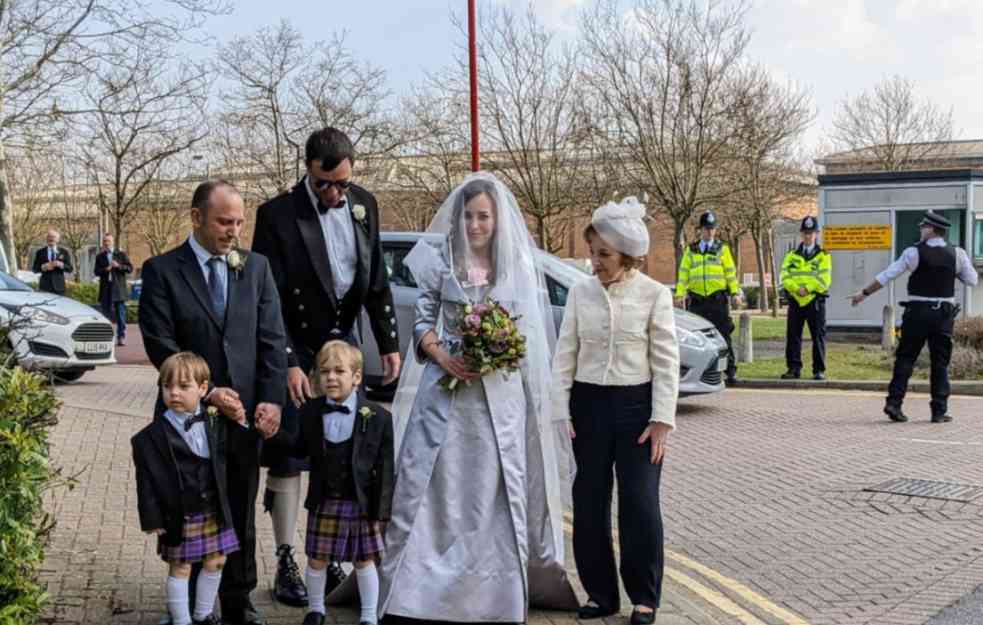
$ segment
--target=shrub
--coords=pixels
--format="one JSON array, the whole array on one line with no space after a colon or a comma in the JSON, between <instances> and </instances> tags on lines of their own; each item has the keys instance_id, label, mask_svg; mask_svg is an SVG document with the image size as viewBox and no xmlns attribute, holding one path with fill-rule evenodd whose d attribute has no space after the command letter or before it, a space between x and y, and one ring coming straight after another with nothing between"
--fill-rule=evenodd
<instances>
[{"instance_id":1,"label":"shrub","mask_svg":"<svg viewBox=\"0 0 983 625\"><path fill-rule=\"evenodd\" d=\"M0 625L28 625L35 622L42 612L46 595L38 581L38 576L43 560L46 540L53 526L53 520L42 511L42 492L60 480L59 472L51 470L48 458L48 428L55 424L58 401L43 377L4 363L0 367Z\"/></svg>"},{"instance_id":2,"label":"shrub","mask_svg":"<svg viewBox=\"0 0 983 625\"><path fill-rule=\"evenodd\" d=\"M957 320L954 327L953 339L956 345L960 345L977 350L983 350L983 316L974 316Z\"/></svg>"},{"instance_id":3,"label":"shrub","mask_svg":"<svg viewBox=\"0 0 983 625\"><path fill-rule=\"evenodd\" d=\"M950 376L955 379L978 379L983 378L983 353L978 349L961 344L956 344L954 346L949 368Z\"/></svg>"},{"instance_id":4,"label":"shrub","mask_svg":"<svg viewBox=\"0 0 983 625\"><path fill-rule=\"evenodd\" d=\"M66 296L88 305L98 308L99 304L98 298L99 286L97 283L87 282L78 283L69 281L66 285Z\"/></svg>"}]
</instances>

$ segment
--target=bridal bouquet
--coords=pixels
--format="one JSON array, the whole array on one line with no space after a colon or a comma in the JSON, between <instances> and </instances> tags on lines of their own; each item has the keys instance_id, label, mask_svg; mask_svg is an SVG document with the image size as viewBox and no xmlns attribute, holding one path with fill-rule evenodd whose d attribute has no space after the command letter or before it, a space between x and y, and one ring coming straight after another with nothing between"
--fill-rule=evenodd
<instances>
[{"instance_id":1,"label":"bridal bouquet","mask_svg":"<svg viewBox=\"0 0 983 625\"><path fill-rule=\"evenodd\" d=\"M520 333L516 324L517 318L497 302L489 299L480 304L464 306L457 329L463 339L461 355L472 370L477 372L482 376L495 371L516 372L526 353L526 338ZM447 375L440 380L441 387L448 391L453 391L459 382L457 378Z\"/></svg>"}]
</instances>

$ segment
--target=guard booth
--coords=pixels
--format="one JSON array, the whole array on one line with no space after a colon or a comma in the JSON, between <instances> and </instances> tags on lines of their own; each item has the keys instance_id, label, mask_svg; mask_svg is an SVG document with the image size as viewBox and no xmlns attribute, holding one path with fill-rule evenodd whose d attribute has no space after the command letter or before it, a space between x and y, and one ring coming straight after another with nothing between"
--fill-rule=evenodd
<instances>
[{"instance_id":1,"label":"guard booth","mask_svg":"<svg viewBox=\"0 0 983 625\"><path fill-rule=\"evenodd\" d=\"M926 210L931 209L941 214L953 224L947 236L949 244L964 247L978 271L983 271L983 169L944 170L819 175L818 202L821 228L821 245L831 253L833 266L830 297L827 303L827 323L829 327L843 329L881 328L884 305L894 305L896 323L900 325L902 309L897 304L907 296L907 274L865 300L861 305L853 308L847 298L874 280L875 276L901 255L906 248L920 239L918 223ZM962 307L961 316L983 315L983 286L970 290L957 281L956 298Z\"/></svg>"}]
</instances>

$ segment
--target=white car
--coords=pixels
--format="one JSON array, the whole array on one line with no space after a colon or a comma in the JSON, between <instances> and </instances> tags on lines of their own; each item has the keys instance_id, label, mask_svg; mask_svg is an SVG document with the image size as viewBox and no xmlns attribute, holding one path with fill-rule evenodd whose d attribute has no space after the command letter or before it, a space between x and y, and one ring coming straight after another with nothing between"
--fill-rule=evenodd
<instances>
[{"instance_id":1,"label":"white car","mask_svg":"<svg viewBox=\"0 0 983 625\"><path fill-rule=\"evenodd\" d=\"M114 329L107 319L93 308L72 299L44 292L36 292L30 286L0 270L0 327L8 328L6 339L19 364L28 369L50 371L61 381L76 381L86 372L100 365L110 365L116 362L114 353L115 341Z\"/></svg>"}]
</instances>

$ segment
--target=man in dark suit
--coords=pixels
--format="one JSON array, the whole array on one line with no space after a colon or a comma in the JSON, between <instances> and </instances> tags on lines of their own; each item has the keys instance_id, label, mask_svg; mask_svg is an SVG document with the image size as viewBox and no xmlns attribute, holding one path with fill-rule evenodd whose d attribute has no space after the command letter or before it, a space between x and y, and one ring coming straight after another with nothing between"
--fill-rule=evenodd
<instances>
[{"instance_id":1,"label":"man in dark suit","mask_svg":"<svg viewBox=\"0 0 983 625\"><path fill-rule=\"evenodd\" d=\"M244 410L250 428L232 428L236 436L229 441L228 486L233 522L242 550L230 555L225 566L219 594L224 622L231 625L256 625L264 622L252 605L249 595L257 584L255 552L255 506L259 477L260 436L272 436L278 429L285 395L287 352L279 299L268 260L260 254L243 252L236 247L244 220L244 204L239 192L226 181L211 181L200 184L193 197L191 214L194 231L185 244L144 264L142 272L143 285L140 301L140 325L147 354L157 368L169 355L181 351L194 351L208 362L215 387L207 398L229 418L239 418Z\"/></svg>"},{"instance_id":2,"label":"man in dark suit","mask_svg":"<svg viewBox=\"0 0 983 625\"><path fill-rule=\"evenodd\" d=\"M74 272L70 253L64 248L59 247L60 233L52 228L46 235L47 246L36 251L32 271L41 274L39 285L39 290L64 296L66 290L65 283L65 274Z\"/></svg>"},{"instance_id":3,"label":"man in dark suit","mask_svg":"<svg viewBox=\"0 0 983 625\"><path fill-rule=\"evenodd\" d=\"M99 302L104 315L112 322L116 324L117 330L117 344L121 346L125 344L126 326L126 308L125 303L128 298L127 281L127 275L133 272L133 266L125 252L114 248L114 236L108 233L103 237L102 248L96 257L94 273L99 279Z\"/></svg>"},{"instance_id":4,"label":"man in dark suit","mask_svg":"<svg viewBox=\"0 0 983 625\"><path fill-rule=\"evenodd\" d=\"M268 257L279 290L288 343L288 392L291 401L284 411L283 427L294 433L299 428L298 409L313 396L307 376L317 352L328 340L341 339L357 345L356 327L362 308L368 312L371 328L380 350L384 369L384 385L398 377L400 362L396 317L379 235L380 219L375 196L351 182L355 157L352 142L342 131L328 127L313 133L305 145L306 176L292 189L259 207L252 249ZM264 503L272 515L279 562L273 590L277 599L292 606L307 606L307 593L292 554L300 497L300 470L303 465L271 450L264 455L264 465L270 466ZM345 578L340 566L333 562L329 570L328 593Z\"/></svg>"}]
</instances>

